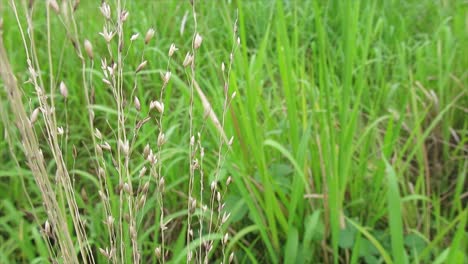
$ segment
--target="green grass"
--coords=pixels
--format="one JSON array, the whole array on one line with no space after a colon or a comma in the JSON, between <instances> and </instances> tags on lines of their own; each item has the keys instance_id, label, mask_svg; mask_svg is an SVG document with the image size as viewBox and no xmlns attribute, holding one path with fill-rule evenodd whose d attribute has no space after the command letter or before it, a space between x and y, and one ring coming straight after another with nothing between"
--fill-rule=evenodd
<instances>
[{"instance_id":1,"label":"green grass","mask_svg":"<svg viewBox=\"0 0 468 264\"><path fill-rule=\"evenodd\" d=\"M466 117L468 101L468 27L466 23L467 1L394 0L382 1L259 1L236 0L197 3L198 32L203 36L203 44L197 54L197 81L218 115L222 114L224 98L220 62L228 62L234 39L233 25L237 15L240 47L234 54L229 91L238 93L226 115L225 133L236 138L218 175L221 183L231 176L233 180L224 197L230 216L230 238L226 247L227 257L233 251L237 263L467 263L467 212L468 124ZM183 263L186 257L187 195L189 176L188 155L189 127L188 116L190 87L182 61L190 47L194 24L189 15L183 36L179 31L182 17L192 9L188 1L126 1L130 16L125 29L126 40L136 31L143 35L150 26L156 29L155 39L144 51L149 65L138 77L136 94L142 102L142 113L149 110L149 101L158 97L161 84L159 73L165 71L168 59L167 50L173 41L179 49L169 67L173 76L164 95L165 113L163 124L168 141L162 153L162 162L166 180L165 217L172 220L170 244L172 263ZM53 61L48 62L45 10L43 4L35 3L36 47L45 80L49 81L49 65L54 72L56 87L61 79L66 80L70 95L66 105L58 95L55 99L57 113L58 125L70 124L69 138L61 142L68 169L72 172L78 205L86 220L87 233L94 250L106 243L103 206L98 197L99 184L97 180L82 80L81 64L58 18L51 16ZM46 217L39 190L25 161L21 142L2 81L0 85L1 138L0 147L0 263L45 263L49 257L47 246L40 233ZM8 0L1 0L0 10L3 21L3 38L13 69L24 92L23 101L28 112L39 104L33 87L24 83L27 78L26 57L18 27ZM105 54L106 48L100 35L104 21L94 1L81 1L76 20L79 36L93 42L95 54ZM207 184L216 178L218 135L215 125L201 118L205 110L197 96L194 105L194 125L197 129L206 126L202 136L206 154L203 164ZM95 85L96 104L93 108L99 119L96 125L106 137L113 138L117 115L115 102L110 90L100 83ZM158 197L149 197L144 211L154 220L142 220L138 240L143 256L152 256L159 232ZM130 97L134 66L139 64L144 44L140 41L135 43L126 60L124 91ZM159 131L152 120L150 125L143 127L134 146L135 150L142 151L148 141L154 146ZM51 179L55 174L55 165L45 142L41 142ZM86 73L98 81L103 78L98 59L93 68L88 63ZM207 236L220 248L221 234L214 233ZM141 117L136 111L128 110L129 124ZM144 162L134 160L131 174L137 174ZM220 262L223 258L219 250L210 256L210 262ZM119 181L108 176L113 189ZM199 240L194 239L189 247L198 248ZM97 263L105 262L104 257L96 253ZM38 137L44 139L45 131L37 129ZM113 166L109 157L104 163ZM118 201L118 194L110 200ZM74 148L78 155L73 159Z\"/></svg>"}]
</instances>

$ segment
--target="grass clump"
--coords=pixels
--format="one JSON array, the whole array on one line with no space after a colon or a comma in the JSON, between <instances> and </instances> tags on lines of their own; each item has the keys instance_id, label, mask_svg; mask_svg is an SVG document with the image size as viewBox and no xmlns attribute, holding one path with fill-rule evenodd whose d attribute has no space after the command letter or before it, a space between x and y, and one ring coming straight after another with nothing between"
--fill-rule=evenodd
<instances>
[{"instance_id":1,"label":"grass clump","mask_svg":"<svg viewBox=\"0 0 468 264\"><path fill-rule=\"evenodd\" d=\"M214 263L464 263L466 259L466 202L467 136L466 107L467 49L466 4L462 1L225 1L211 4L195 1L105 1L99 5L85 1L2 1L2 42L0 46L2 136L0 176L0 262L127 263Z\"/></svg>"}]
</instances>

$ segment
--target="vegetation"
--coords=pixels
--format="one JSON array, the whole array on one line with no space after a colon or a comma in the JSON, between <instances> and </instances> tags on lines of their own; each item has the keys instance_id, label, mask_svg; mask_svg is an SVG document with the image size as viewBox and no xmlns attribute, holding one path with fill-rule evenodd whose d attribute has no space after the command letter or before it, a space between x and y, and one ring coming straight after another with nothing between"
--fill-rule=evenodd
<instances>
[{"instance_id":1,"label":"vegetation","mask_svg":"<svg viewBox=\"0 0 468 264\"><path fill-rule=\"evenodd\" d=\"M429 263L467 263L468 137L467 111L468 45L467 2L462 0L312 1L291 0L179 1L48 1L0 0L0 136L0 263Z\"/></svg>"}]
</instances>

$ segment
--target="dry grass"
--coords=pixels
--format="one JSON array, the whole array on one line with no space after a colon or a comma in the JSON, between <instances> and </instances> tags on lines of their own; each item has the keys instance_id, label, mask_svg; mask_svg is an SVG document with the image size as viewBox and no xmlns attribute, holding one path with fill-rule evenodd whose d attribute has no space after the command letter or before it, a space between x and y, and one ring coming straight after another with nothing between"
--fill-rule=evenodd
<instances>
[{"instance_id":1,"label":"dry grass","mask_svg":"<svg viewBox=\"0 0 468 264\"><path fill-rule=\"evenodd\" d=\"M173 228L169 229L172 219L165 216L172 210L163 204L170 194L165 191L167 183L163 164L164 147L168 140L165 132L164 117L168 107L164 105L165 90L171 81L171 65L179 63L173 60L173 54L180 52L174 43L169 47L167 66L161 73L160 97L149 100L136 97L140 77L149 67L145 51L152 43L155 33L153 28L148 29L143 40L135 33L129 40L125 39L125 24L130 14L119 0L111 6L105 2L99 7L103 18L102 43L93 43L89 40L81 38L74 13L79 6L79 1L71 2L64 1L61 7L55 0L49 0L46 4L47 23L46 27L48 66L49 71L46 77L42 72L38 56L39 48L35 44L35 26L33 12L24 1L18 6L16 1L10 1L11 7L15 13L26 53L29 76L27 84L34 87L37 98L25 98L10 66L8 57L0 38L0 54L1 72L11 109L15 116L17 127L21 135L24 154L41 194L47 216L44 221L40 215L35 215L38 226L44 222L42 236L47 243L51 261L62 263L95 263L102 257L95 254L98 250L110 263L140 263L156 257L161 264L175 256L168 249L174 241L168 237L178 236ZM186 237L186 262L209 263L215 249L213 237L222 236L220 250L221 259L227 260L225 246L229 238L226 225L229 214L224 209L223 197L228 189L218 190L218 176L232 140L228 140L224 131L225 115L233 98L226 88L221 123L197 82L197 58L203 37L196 31L196 6L193 5L192 15L195 26L192 42L192 49L183 63L190 89L190 105L187 119L190 124L189 137L187 141L190 181L186 192L187 202ZM92 145L88 146L96 170L90 171L98 182L98 194L103 211L103 223L107 234L98 241L91 242L88 235L89 231L86 214L79 210L78 202L89 198L85 191L80 193L75 189L75 175L72 168L77 158L77 151L67 152L67 140L74 128L67 120L58 120L57 111L73 111L67 104L70 95L65 77L53 74L58 70L53 68L54 52L52 16L58 18L66 32L82 65L82 86L87 109L89 133ZM207 119L214 123L219 133L220 143L217 153L217 161L214 182L206 182L203 165L205 155L202 140ZM94 110L96 102L93 89L108 88L115 101L113 106L117 117L116 126L108 128L112 133L103 134L95 124L99 118ZM153 250L154 256L142 255L140 234L148 220L156 224L156 246ZM138 147L139 131L145 126L150 126L155 123L157 134L155 142L149 139L143 151ZM145 41L139 65L127 65L126 58L136 41ZM89 72L94 71L96 58L101 58L102 80L97 79ZM195 100L201 100L206 116L195 116L193 109ZM149 196L153 196L157 202L157 212L148 212L145 208ZM226 70L223 63L222 73L225 79L225 87L229 86L229 75L233 62L232 55ZM44 157L39 141L44 136L46 140L48 157ZM56 172L53 180L47 166L52 160ZM105 46L108 53L98 54L93 46ZM25 101L38 102L29 110L25 105ZM130 92L124 85L129 82L133 83ZM132 75L127 74L129 68L134 68ZM67 226L68 220L72 220L73 226ZM72 167L66 160L74 160ZM142 105L149 105L144 112ZM196 185L200 192L193 192ZM27 25L21 24L24 18ZM79 245L76 251L75 242Z\"/></svg>"}]
</instances>

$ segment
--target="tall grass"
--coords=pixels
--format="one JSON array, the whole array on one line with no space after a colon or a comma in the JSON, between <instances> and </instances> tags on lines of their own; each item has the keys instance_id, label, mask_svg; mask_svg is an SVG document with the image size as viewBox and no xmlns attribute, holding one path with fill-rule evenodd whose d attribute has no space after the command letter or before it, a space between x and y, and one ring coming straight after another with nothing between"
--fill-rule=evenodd
<instances>
[{"instance_id":1,"label":"tall grass","mask_svg":"<svg viewBox=\"0 0 468 264\"><path fill-rule=\"evenodd\" d=\"M134 262L328 263L464 263L466 259L466 218L467 124L466 120L468 51L465 1L279 1L226 1L210 3L195 1L116 1L110 3L111 19L92 1L58 3L59 13L55 14L53 5L3 0L2 5L4 51L0 50L2 89L0 104L4 142L1 142L0 191L0 261L5 263L42 261L130 263ZM116 35L107 43L100 34L104 25ZM92 44L93 59L86 53L85 38ZM129 10L128 20L121 21L122 10ZM30 125L31 113L37 113L36 124ZM178 50L168 52L173 42Z\"/></svg>"},{"instance_id":2,"label":"tall grass","mask_svg":"<svg viewBox=\"0 0 468 264\"><path fill-rule=\"evenodd\" d=\"M166 129L164 114L172 110L171 101L163 102L172 77L173 59L178 49L174 42L168 47L165 70L148 72L147 49L153 46L156 30L150 27L140 38L138 32L127 37L127 22L130 14L125 8L125 3L117 1L111 5L102 1L99 17L103 20L103 29L99 32L100 40L81 38L75 12L80 8L79 3L64 2L60 5L54 0L35 5L10 1L9 4L17 24L26 56L28 80L24 85L16 81L7 55L2 45L2 73L13 119L18 123L25 159L40 192L38 198L44 205L44 211L32 213L43 235L48 259L53 262L76 263L94 263L106 260L113 263L127 263L179 261L183 258L188 262L196 261L206 263L212 258L233 262L225 248L230 236L226 226L230 214L224 208L224 198L229 181L220 182L219 176L226 153L234 139L228 140L224 131L224 116L234 96L230 94L228 80L224 86L224 101L221 124L197 82L198 54L204 38L197 32L196 7L194 3L191 8L194 26L191 48L181 65L186 68L188 88L188 136L184 136L186 144L178 144L179 148L185 145L189 149L172 155L176 157L187 151L188 158L180 160L188 172L188 189L170 192L166 188L166 163L170 163L170 156L164 148L170 140L171 131ZM216 166L211 167L214 178L204 179L204 136L206 123L215 122L220 146L208 154L215 157ZM161 79L151 87L156 96L154 100L145 95L141 101L135 92L144 89L138 80L156 73ZM71 83L62 64L70 56L75 56L79 66L73 70L81 74L79 83ZM58 40L53 26L62 26L66 34L61 37L71 43L72 50L64 48L59 52L52 43ZM75 144L69 152L68 145L75 132L88 134L82 147L86 150L80 153ZM32 86L35 95L29 99L34 106L29 117L21 95L21 88L27 89ZM84 130L71 123L71 116L77 106L82 106ZM166 208L165 200L171 195L186 201L186 209L180 206ZM45 66L41 62L42 50L37 42L37 30L45 30ZM35 21L36 9L47 12L45 28ZM103 99L96 96L96 90L106 90L113 100L107 105ZM203 103L204 115L193 110L195 99ZM227 69L218 69L226 76L230 75L234 54L231 54ZM84 103L77 105L67 104L72 97L84 98ZM83 204L95 205L99 204L97 212L90 208L83 210ZM131 54L137 59L138 64L129 63L126 58ZM209 199L204 197L204 186L210 186ZM87 156L89 161L76 161L81 153ZM178 218L187 214L187 220L180 226ZM79 84L83 88L69 91L68 87ZM144 48L134 50L140 39ZM95 61L100 61L101 71L95 69ZM234 32L233 48L239 45ZM140 132L148 126L152 127L141 136ZM55 180L48 174L55 169ZM102 53L96 52L101 42ZM31 200L31 208L39 207ZM68 165L66 154L70 156ZM221 245L213 244L219 240Z\"/></svg>"}]
</instances>

